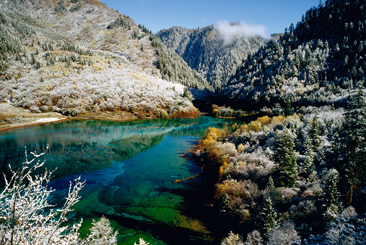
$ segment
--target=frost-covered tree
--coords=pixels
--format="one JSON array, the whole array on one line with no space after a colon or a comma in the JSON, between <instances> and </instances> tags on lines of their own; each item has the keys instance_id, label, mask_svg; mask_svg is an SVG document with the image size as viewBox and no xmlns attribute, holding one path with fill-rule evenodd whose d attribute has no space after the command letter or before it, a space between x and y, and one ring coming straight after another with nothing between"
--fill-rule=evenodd
<instances>
[{"instance_id":1,"label":"frost-covered tree","mask_svg":"<svg viewBox=\"0 0 366 245\"><path fill-rule=\"evenodd\" d=\"M331 221L335 220L340 213L342 206L341 202L339 201L340 195L337 188L338 180L338 174L335 169L331 170L324 189L323 205L325 209L325 211L323 215L326 221Z\"/></svg>"},{"instance_id":2,"label":"frost-covered tree","mask_svg":"<svg viewBox=\"0 0 366 245\"><path fill-rule=\"evenodd\" d=\"M291 133L288 129L286 129L277 132L275 140L275 151L273 156L274 160L278 165L276 172L276 185L279 186L292 187L296 182L297 170L296 172L297 167L294 150L294 139Z\"/></svg>"},{"instance_id":3,"label":"frost-covered tree","mask_svg":"<svg viewBox=\"0 0 366 245\"><path fill-rule=\"evenodd\" d=\"M313 152L318 152L318 149L321 144L322 141L320 137L320 123L319 118L317 115L311 120L310 124L309 137Z\"/></svg>"},{"instance_id":4,"label":"frost-covered tree","mask_svg":"<svg viewBox=\"0 0 366 245\"><path fill-rule=\"evenodd\" d=\"M101 244L105 245L109 245L116 244L117 242L117 238L118 232L113 230L113 229L110 225L110 224L109 220L104 217L103 217L97 222L93 220L93 227L90 229L91 233L86 240L84 244L87 245ZM142 245L141 241L140 244Z\"/></svg>"},{"instance_id":5,"label":"frost-covered tree","mask_svg":"<svg viewBox=\"0 0 366 245\"><path fill-rule=\"evenodd\" d=\"M302 163L304 164L299 165L299 173L303 173L306 176L308 176L311 172L315 170L314 160L315 156L315 153L313 152L313 148L312 146L310 137L307 137L304 144L306 160Z\"/></svg>"},{"instance_id":6,"label":"frost-covered tree","mask_svg":"<svg viewBox=\"0 0 366 245\"><path fill-rule=\"evenodd\" d=\"M365 174L366 168L366 103L364 93L361 86L359 86L357 94L351 97L348 103L348 108L345 114L345 119L338 137L335 141L335 151L338 157L337 169L341 175L341 179L343 183L347 184L347 193L349 193L349 203L352 203L354 188L358 186L361 182L365 184L366 178Z\"/></svg>"},{"instance_id":7,"label":"frost-covered tree","mask_svg":"<svg viewBox=\"0 0 366 245\"><path fill-rule=\"evenodd\" d=\"M94 224L91 235L85 240L80 240L78 232L82 222L70 225L66 225L68 218L68 213L72 211L71 207L80 200L79 192L85 183L76 178L74 185L70 184L68 195L63 206L59 208L52 205L48 202L50 195L54 190L47 187L53 172L46 170L43 174L37 175L36 171L42 167L44 163L38 159L46 153L37 154L36 152L31 152L33 159L29 160L27 152L25 150L25 161L22 168L18 170L11 170L12 176L10 177L5 176L5 185L4 189L0 194L0 244L27 244L25 245L41 244L116 244L116 234L109 226L109 222L104 218Z\"/></svg>"},{"instance_id":8,"label":"frost-covered tree","mask_svg":"<svg viewBox=\"0 0 366 245\"><path fill-rule=\"evenodd\" d=\"M272 201L270 197L269 197L265 199L265 200L257 221L258 228L263 231L263 233L267 234L268 233L273 229L278 227L277 213L273 205Z\"/></svg>"},{"instance_id":9,"label":"frost-covered tree","mask_svg":"<svg viewBox=\"0 0 366 245\"><path fill-rule=\"evenodd\" d=\"M337 189L338 177L338 173L334 171L332 172L331 172L329 177L328 178L324 192L324 196L326 203L331 204L333 204L339 207L341 206L341 203L339 201L340 194Z\"/></svg>"}]
</instances>

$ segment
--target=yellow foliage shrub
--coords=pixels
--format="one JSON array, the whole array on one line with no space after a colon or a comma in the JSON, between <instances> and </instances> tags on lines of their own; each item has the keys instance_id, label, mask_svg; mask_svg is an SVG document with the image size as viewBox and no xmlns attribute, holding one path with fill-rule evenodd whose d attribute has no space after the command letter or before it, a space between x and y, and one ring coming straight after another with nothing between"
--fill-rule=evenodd
<instances>
[{"instance_id":1,"label":"yellow foliage shrub","mask_svg":"<svg viewBox=\"0 0 366 245\"><path fill-rule=\"evenodd\" d=\"M203 139L201 144L203 149L205 150L203 151L209 151L215 147L216 147L216 142L214 138L213 138L211 134L208 134L205 139Z\"/></svg>"},{"instance_id":2,"label":"yellow foliage shrub","mask_svg":"<svg viewBox=\"0 0 366 245\"><path fill-rule=\"evenodd\" d=\"M222 165L219 170L220 179L223 174L224 172L224 169Z\"/></svg>"},{"instance_id":3,"label":"yellow foliage shrub","mask_svg":"<svg viewBox=\"0 0 366 245\"><path fill-rule=\"evenodd\" d=\"M272 120L270 124L271 127L273 127L278 124L282 122L281 121L285 118L283 115L278 115L280 116L276 116L272 118Z\"/></svg>"},{"instance_id":4,"label":"yellow foliage shrub","mask_svg":"<svg viewBox=\"0 0 366 245\"><path fill-rule=\"evenodd\" d=\"M250 213L248 209L241 209L240 212L240 217L245 221L247 221L250 217Z\"/></svg>"},{"instance_id":5,"label":"yellow foliage shrub","mask_svg":"<svg viewBox=\"0 0 366 245\"><path fill-rule=\"evenodd\" d=\"M262 124L257 120L255 121L251 121L248 126L248 130L251 131L257 132L261 130L262 126Z\"/></svg>"},{"instance_id":6,"label":"yellow foliage shrub","mask_svg":"<svg viewBox=\"0 0 366 245\"><path fill-rule=\"evenodd\" d=\"M243 144L239 144L237 148L237 151L240 153L244 151L244 145Z\"/></svg>"},{"instance_id":7,"label":"yellow foliage shrub","mask_svg":"<svg viewBox=\"0 0 366 245\"><path fill-rule=\"evenodd\" d=\"M250 131L257 132L261 130L263 126L267 125L269 128L273 128L276 125L282 122L286 117L280 115L272 118L265 116L257 118L255 121L252 121L248 124L244 124L239 127L241 135L243 133L247 133ZM292 117L297 116L293 115L295 116L290 116Z\"/></svg>"},{"instance_id":8,"label":"yellow foliage shrub","mask_svg":"<svg viewBox=\"0 0 366 245\"><path fill-rule=\"evenodd\" d=\"M244 125L240 125L240 133L247 133L248 131L248 125L246 124L242 124Z\"/></svg>"},{"instance_id":9,"label":"yellow foliage shrub","mask_svg":"<svg viewBox=\"0 0 366 245\"><path fill-rule=\"evenodd\" d=\"M226 135L225 131L217 128L211 127L208 130L208 131L207 135L211 135L211 137L215 140L219 140L226 136Z\"/></svg>"},{"instance_id":10,"label":"yellow foliage shrub","mask_svg":"<svg viewBox=\"0 0 366 245\"><path fill-rule=\"evenodd\" d=\"M226 194L228 193L232 194L234 193L229 193L232 191L230 190L236 189L239 183L234 179L229 179L231 180L226 180L222 182L217 184L216 187L216 194L218 198L220 198ZM220 169L221 171L221 168Z\"/></svg>"},{"instance_id":11,"label":"yellow foliage shrub","mask_svg":"<svg viewBox=\"0 0 366 245\"><path fill-rule=\"evenodd\" d=\"M260 117L256 120L261 123L262 126L266 125L270 123L272 119L271 118L267 116L262 116L264 117Z\"/></svg>"},{"instance_id":12,"label":"yellow foliage shrub","mask_svg":"<svg viewBox=\"0 0 366 245\"><path fill-rule=\"evenodd\" d=\"M236 123L231 126L233 131L235 131L239 128L238 127L237 123Z\"/></svg>"}]
</instances>

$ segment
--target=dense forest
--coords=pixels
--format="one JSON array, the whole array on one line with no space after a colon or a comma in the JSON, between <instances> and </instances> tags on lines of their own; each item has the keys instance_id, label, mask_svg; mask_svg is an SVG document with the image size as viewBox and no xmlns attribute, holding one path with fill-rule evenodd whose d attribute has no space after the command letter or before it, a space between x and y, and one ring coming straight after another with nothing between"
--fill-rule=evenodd
<instances>
[{"instance_id":1,"label":"dense forest","mask_svg":"<svg viewBox=\"0 0 366 245\"><path fill-rule=\"evenodd\" d=\"M226 227L232 231L221 244L366 244L365 204L366 172L364 140L366 136L365 57L365 1L345 1L331 0L309 10L296 25L291 24L282 37L271 40L256 52L248 56L220 92L220 97L227 106L212 106L212 114L218 116L233 116L243 119L246 123L232 125L225 130L211 128L193 151L193 156L202 167L206 181L213 186L214 204ZM254 116L258 115L256 120L248 120Z\"/></svg>"},{"instance_id":2,"label":"dense forest","mask_svg":"<svg viewBox=\"0 0 366 245\"><path fill-rule=\"evenodd\" d=\"M230 79L227 85L222 89L222 96L226 99L228 104L240 104L248 110L248 104L253 110L266 106L271 108L278 104L282 106L289 100L292 106L311 105L344 105L345 99L364 79L366 64L364 60L365 52L365 33L364 28L365 22L364 1L326 1L325 5L310 9L296 25L291 24L279 40L273 39L264 47L244 61L242 65Z\"/></svg>"}]
</instances>

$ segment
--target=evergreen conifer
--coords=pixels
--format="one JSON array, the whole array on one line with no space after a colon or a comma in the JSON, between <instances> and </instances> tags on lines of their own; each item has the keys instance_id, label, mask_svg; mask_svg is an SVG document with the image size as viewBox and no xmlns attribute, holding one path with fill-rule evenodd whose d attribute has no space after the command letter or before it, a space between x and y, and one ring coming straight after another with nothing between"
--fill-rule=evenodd
<instances>
[{"instance_id":1,"label":"evergreen conifer","mask_svg":"<svg viewBox=\"0 0 366 245\"><path fill-rule=\"evenodd\" d=\"M335 152L337 156L337 167L338 171L341 175L341 181L348 186L344 193L349 194L349 202L351 205L352 201L354 188L357 187L360 182L365 183L366 179L365 170L366 172L366 104L363 90L359 85L357 94L352 97L351 98L348 103L348 109L345 115L345 119L342 125L342 130L339 134L339 136L335 141Z\"/></svg>"},{"instance_id":2,"label":"evergreen conifer","mask_svg":"<svg viewBox=\"0 0 366 245\"><path fill-rule=\"evenodd\" d=\"M320 125L319 118L317 115L311 120L310 125L309 136L312 149L313 152L318 152L318 149L321 144L322 141L320 137Z\"/></svg>"},{"instance_id":3,"label":"evergreen conifer","mask_svg":"<svg viewBox=\"0 0 366 245\"><path fill-rule=\"evenodd\" d=\"M261 213L260 213L258 218L259 224L258 222L259 229L263 232L261 233L267 234L273 229L278 227L277 216L278 216L276 211L273 205L272 201L270 197L269 197L265 199L262 209Z\"/></svg>"},{"instance_id":4,"label":"evergreen conifer","mask_svg":"<svg viewBox=\"0 0 366 245\"><path fill-rule=\"evenodd\" d=\"M340 194L337 188L338 178L336 173L331 173L327 181L324 192L324 200L326 204L326 205L330 206L331 204L335 205L340 208L341 208L341 203L339 202Z\"/></svg>"},{"instance_id":5,"label":"evergreen conifer","mask_svg":"<svg viewBox=\"0 0 366 245\"><path fill-rule=\"evenodd\" d=\"M297 167L294 150L294 139L292 135L288 129L285 129L276 133L275 144L274 160L278 165L276 173L276 180L277 186L293 187L296 182L296 178L297 174L296 169Z\"/></svg>"}]
</instances>

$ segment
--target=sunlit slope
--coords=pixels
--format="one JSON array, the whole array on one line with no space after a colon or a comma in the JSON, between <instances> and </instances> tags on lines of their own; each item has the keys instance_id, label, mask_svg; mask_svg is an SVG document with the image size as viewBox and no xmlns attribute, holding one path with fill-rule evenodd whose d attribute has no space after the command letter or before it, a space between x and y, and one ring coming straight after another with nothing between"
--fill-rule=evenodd
<instances>
[{"instance_id":1,"label":"sunlit slope","mask_svg":"<svg viewBox=\"0 0 366 245\"><path fill-rule=\"evenodd\" d=\"M167 50L163 44L154 42L154 37L145 27L135 24L132 19L109 8L100 2L75 0L67 1L20 1L14 0L0 4L0 26L3 39L1 58L1 67L0 100L30 109L35 112L56 111L66 114L77 115L89 112L111 111L120 110L135 113L139 112L159 116L163 110L169 113L174 110L190 107L189 93L184 93L184 86L204 89L208 87L207 82L190 69L179 56ZM169 60L170 66L175 68L174 72L158 65L161 59Z\"/></svg>"}]
</instances>

